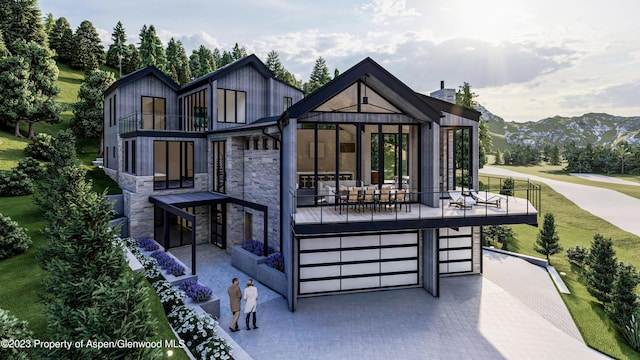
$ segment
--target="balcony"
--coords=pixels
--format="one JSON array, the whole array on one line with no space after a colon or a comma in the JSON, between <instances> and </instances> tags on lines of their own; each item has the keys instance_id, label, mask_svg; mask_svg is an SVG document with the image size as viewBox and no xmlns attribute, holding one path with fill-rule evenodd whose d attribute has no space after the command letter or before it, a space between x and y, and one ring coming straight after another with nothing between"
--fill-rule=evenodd
<instances>
[{"instance_id":1,"label":"balcony","mask_svg":"<svg viewBox=\"0 0 640 360\"><path fill-rule=\"evenodd\" d=\"M122 135L133 133L140 131L150 131L173 132L177 131L184 132L204 132L208 131L209 120L208 117L185 116L177 115L162 114L142 113L136 112L127 115L119 119L119 134Z\"/></svg>"},{"instance_id":2,"label":"balcony","mask_svg":"<svg viewBox=\"0 0 640 360\"><path fill-rule=\"evenodd\" d=\"M505 224L524 224L537 225L540 203L540 187L526 180L510 191L500 191L503 182L494 180L494 184L484 183L482 191L474 192L477 197L494 200L483 203L473 198L470 190L458 189L460 193L464 194L462 203L454 204L449 191L405 192L403 202L392 198L389 202L376 199L365 201L363 194L357 198L346 193L334 195L335 199L329 202L326 195L298 195L292 190L294 212L291 217L296 233L339 232L400 229L405 228L429 228L492 225ZM317 203L317 206L297 206L301 204Z\"/></svg>"}]
</instances>

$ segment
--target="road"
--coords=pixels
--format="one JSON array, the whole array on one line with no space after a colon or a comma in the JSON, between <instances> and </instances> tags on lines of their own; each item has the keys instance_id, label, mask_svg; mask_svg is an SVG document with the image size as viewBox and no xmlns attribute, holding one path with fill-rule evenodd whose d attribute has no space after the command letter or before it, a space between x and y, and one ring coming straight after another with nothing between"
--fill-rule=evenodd
<instances>
[{"instance_id":1,"label":"road","mask_svg":"<svg viewBox=\"0 0 640 360\"><path fill-rule=\"evenodd\" d=\"M483 174L509 176L516 178L528 178L534 181L545 183L555 191L561 194L574 203L583 209L605 220L621 229L634 234L640 237L640 199L629 196L613 190L591 186L576 184L517 172L501 168L486 166L479 171Z\"/></svg>"}]
</instances>

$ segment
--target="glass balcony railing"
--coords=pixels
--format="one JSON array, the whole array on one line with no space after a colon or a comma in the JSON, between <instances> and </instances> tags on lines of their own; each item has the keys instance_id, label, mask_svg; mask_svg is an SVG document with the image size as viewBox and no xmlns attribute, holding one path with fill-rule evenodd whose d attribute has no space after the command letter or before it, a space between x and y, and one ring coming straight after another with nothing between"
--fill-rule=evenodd
<instances>
[{"instance_id":1,"label":"glass balcony railing","mask_svg":"<svg viewBox=\"0 0 640 360\"><path fill-rule=\"evenodd\" d=\"M163 114L142 113L136 112L127 115L119 119L119 132L121 135L141 131L171 131L194 132L206 132L209 128L209 117L186 116Z\"/></svg>"}]
</instances>

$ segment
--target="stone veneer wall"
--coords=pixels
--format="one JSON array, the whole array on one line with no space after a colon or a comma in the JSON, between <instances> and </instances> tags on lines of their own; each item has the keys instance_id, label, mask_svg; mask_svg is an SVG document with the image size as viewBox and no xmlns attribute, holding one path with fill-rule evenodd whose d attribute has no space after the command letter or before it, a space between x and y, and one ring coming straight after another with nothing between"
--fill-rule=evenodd
<instances>
[{"instance_id":1,"label":"stone veneer wall","mask_svg":"<svg viewBox=\"0 0 640 360\"><path fill-rule=\"evenodd\" d=\"M273 142L270 138L267 151L262 148L264 139L260 137L258 149L254 149L254 142L251 138L249 150L245 150L245 137L232 137L227 145L227 178L226 189L229 196L264 205L269 206L268 233L268 240L270 245L278 248L280 241L280 207L279 188L280 174L279 151L274 149ZM263 212L231 204L227 208L227 242L229 246L237 245L246 240L245 227L245 213L251 213L253 218L252 231L254 239L263 241L264 217Z\"/></svg>"},{"instance_id":2,"label":"stone veneer wall","mask_svg":"<svg viewBox=\"0 0 640 360\"><path fill-rule=\"evenodd\" d=\"M481 232L481 226L475 226L472 230L472 245L473 249L472 252L473 260L472 271L475 273L481 273L481 259L482 255Z\"/></svg>"},{"instance_id":3,"label":"stone veneer wall","mask_svg":"<svg viewBox=\"0 0 640 360\"><path fill-rule=\"evenodd\" d=\"M129 174L120 173L120 186L123 190L125 215L129 218L129 230L130 236L135 238L144 237L154 237L154 205L149 202L149 196L156 195L164 195L207 191L208 178L208 174L194 174L194 188L187 188L164 190L153 190L153 176L137 176ZM201 218L196 225L196 229L197 241L207 241L209 237L209 216L201 212L205 210L208 215L208 210L205 208L195 210Z\"/></svg>"}]
</instances>

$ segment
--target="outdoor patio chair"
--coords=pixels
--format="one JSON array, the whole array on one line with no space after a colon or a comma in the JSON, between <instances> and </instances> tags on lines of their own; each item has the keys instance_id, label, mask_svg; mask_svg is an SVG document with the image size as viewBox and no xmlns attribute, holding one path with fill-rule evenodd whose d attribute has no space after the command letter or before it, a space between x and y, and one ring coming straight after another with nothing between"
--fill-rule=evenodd
<instances>
[{"instance_id":1,"label":"outdoor patio chair","mask_svg":"<svg viewBox=\"0 0 640 360\"><path fill-rule=\"evenodd\" d=\"M372 210L376 209L375 208L375 194L376 190L373 188L367 188L364 193L363 202L363 206L367 207L371 206Z\"/></svg>"},{"instance_id":2,"label":"outdoor patio chair","mask_svg":"<svg viewBox=\"0 0 640 360\"><path fill-rule=\"evenodd\" d=\"M409 204L410 204L407 200L407 190L405 189L399 189L401 190L397 190L395 198L395 205L401 209L402 209L403 204L405 207L405 211L409 211Z\"/></svg>"},{"instance_id":3,"label":"outdoor patio chair","mask_svg":"<svg viewBox=\"0 0 640 360\"><path fill-rule=\"evenodd\" d=\"M470 196L463 196L462 191L449 191L449 206L453 206L459 209L471 209L475 202Z\"/></svg>"},{"instance_id":4,"label":"outdoor patio chair","mask_svg":"<svg viewBox=\"0 0 640 360\"><path fill-rule=\"evenodd\" d=\"M475 200L476 205L491 205L495 206L500 209L501 205L502 196L497 195L493 195L487 198L481 196L474 190L470 190L469 193L471 197Z\"/></svg>"},{"instance_id":5,"label":"outdoor patio chair","mask_svg":"<svg viewBox=\"0 0 640 360\"><path fill-rule=\"evenodd\" d=\"M347 207L347 211L349 206L353 206L356 211L358 210L358 206L360 205L359 200L359 195L360 191L357 187L353 189L349 190L346 196L341 198L343 202L341 203L341 207L340 207L342 210L342 205L346 205Z\"/></svg>"},{"instance_id":6,"label":"outdoor patio chair","mask_svg":"<svg viewBox=\"0 0 640 360\"><path fill-rule=\"evenodd\" d=\"M385 210L392 206L394 203L394 198L392 192L392 190L387 188L382 188L384 189L380 190L380 194L377 202L378 204L378 208L385 207Z\"/></svg>"}]
</instances>

